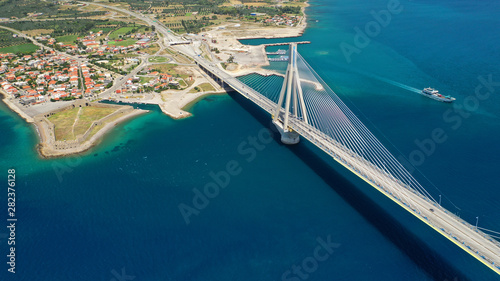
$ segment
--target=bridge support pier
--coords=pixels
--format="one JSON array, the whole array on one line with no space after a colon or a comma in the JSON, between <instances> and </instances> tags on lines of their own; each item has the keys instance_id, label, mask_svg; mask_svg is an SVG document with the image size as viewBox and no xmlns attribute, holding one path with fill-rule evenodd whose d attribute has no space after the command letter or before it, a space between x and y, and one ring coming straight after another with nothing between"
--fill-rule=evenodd
<instances>
[{"instance_id":1,"label":"bridge support pier","mask_svg":"<svg viewBox=\"0 0 500 281\"><path fill-rule=\"evenodd\" d=\"M281 136L281 142L285 144L290 145L296 144L300 142L300 135L296 132L287 128L284 128L282 122L278 120L272 120L273 123L279 132Z\"/></svg>"},{"instance_id":2,"label":"bridge support pier","mask_svg":"<svg viewBox=\"0 0 500 281\"><path fill-rule=\"evenodd\" d=\"M298 72L297 61L297 43L290 43L290 57L286 73L280 93L278 102L273 117L273 123L281 134L281 141L285 144L297 144L300 140L299 134L291 129L288 125L290 117L295 118L302 118L303 122L308 123L307 114L302 91L301 84ZM284 111L282 109L283 102L285 102Z\"/></svg>"}]
</instances>

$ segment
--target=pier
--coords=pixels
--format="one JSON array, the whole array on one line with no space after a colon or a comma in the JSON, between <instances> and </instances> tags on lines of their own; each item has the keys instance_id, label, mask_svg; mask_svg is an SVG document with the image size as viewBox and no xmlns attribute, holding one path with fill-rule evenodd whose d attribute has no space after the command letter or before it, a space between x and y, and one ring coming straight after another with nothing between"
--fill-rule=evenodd
<instances>
[{"instance_id":1,"label":"pier","mask_svg":"<svg viewBox=\"0 0 500 281\"><path fill-rule=\"evenodd\" d=\"M268 52L265 54L270 55L284 55L288 52L286 50L280 49L278 51L274 52Z\"/></svg>"}]
</instances>

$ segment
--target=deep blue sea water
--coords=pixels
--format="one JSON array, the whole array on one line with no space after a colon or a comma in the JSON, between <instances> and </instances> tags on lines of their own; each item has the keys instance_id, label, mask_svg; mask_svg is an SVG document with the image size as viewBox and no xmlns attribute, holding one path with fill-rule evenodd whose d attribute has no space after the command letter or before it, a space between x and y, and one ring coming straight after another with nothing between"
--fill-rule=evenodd
<instances>
[{"instance_id":1,"label":"deep blue sea water","mask_svg":"<svg viewBox=\"0 0 500 281\"><path fill-rule=\"evenodd\" d=\"M269 127L269 116L236 95L209 97L193 107L194 117L175 122L153 107L152 112L118 126L95 148L81 156L64 159L39 159L35 150L37 135L31 127L0 103L0 167L5 176L9 167L15 167L17 176L16 275L7 274L5 226L0 229L1 280L288 280L332 280L498 280L498 276L336 164L305 142L293 147L282 146L277 138L269 142L262 130ZM390 23L348 62L339 47L342 42L354 44L354 27L363 27L373 19L369 11L385 10L389 1L315 0L308 9L309 27L303 37L293 40L311 40L312 44L299 47L299 51L309 63L394 154L408 156L418 148L414 141L430 138L434 129L441 127L449 137L418 165L415 175L434 196L442 195L444 206L472 223L479 217L479 226L500 231L500 193L497 179L500 132L500 86L488 98L480 100L474 94L480 76L500 81L499 1L401 1L403 11L392 16ZM231 177L226 187L186 223L179 210L179 204L193 205L194 190L201 190L212 181L211 172L220 173L236 163L239 173ZM407 89L431 86L457 98L455 105L466 109L461 113L453 106L427 99ZM320 241L333 242L332 252L319 251L328 258L316 265L311 260ZM6 224L6 201L2 199L0 210ZM293 272L304 262L309 271ZM264 40L251 40L243 43L258 44ZM251 143L256 137L258 144L252 149ZM7 191L5 186L0 197L5 198Z\"/></svg>"}]
</instances>

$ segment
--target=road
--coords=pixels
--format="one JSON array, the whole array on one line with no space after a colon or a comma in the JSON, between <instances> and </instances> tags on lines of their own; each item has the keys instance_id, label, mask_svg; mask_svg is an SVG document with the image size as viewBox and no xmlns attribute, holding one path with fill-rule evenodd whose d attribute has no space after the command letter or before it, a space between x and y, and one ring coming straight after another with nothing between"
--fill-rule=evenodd
<instances>
[{"instance_id":1,"label":"road","mask_svg":"<svg viewBox=\"0 0 500 281\"><path fill-rule=\"evenodd\" d=\"M159 41L160 49L157 53L165 49L165 45L169 45L169 42L176 41L183 41L183 39L179 37L174 34L167 28L161 23L146 16L124 9L99 3L89 2L79 2L81 3L99 6L104 8L114 10L126 14L139 19L148 24L155 27L156 32L162 34L164 42ZM141 70L145 67L150 64L155 64L147 62L150 57L155 55L151 55L146 54L141 57L142 63L137 67L129 74L120 79L116 79L114 85L101 94L100 97L105 98L109 98L111 94L124 85L128 79L134 76ZM189 57L195 57L198 55L191 45L178 45L174 47L178 51ZM181 65L193 65L189 64L175 63Z\"/></svg>"},{"instance_id":2,"label":"road","mask_svg":"<svg viewBox=\"0 0 500 281\"><path fill-rule=\"evenodd\" d=\"M85 2L79 1L80 3L94 5L117 11L131 16L139 19L148 24L152 26L155 26L156 31L164 35L164 39L168 42L173 41L180 41L180 38L171 33L171 31L164 26L164 25L157 21L141 14L136 13L128 10L116 7L98 3L90 2Z\"/></svg>"},{"instance_id":3,"label":"road","mask_svg":"<svg viewBox=\"0 0 500 281\"><path fill-rule=\"evenodd\" d=\"M113 86L101 93L99 96L100 97L105 99L108 98L120 88L124 86L128 79L133 77L137 75L142 69L148 65L146 56L145 56L141 58L141 63L128 74L119 78L115 79Z\"/></svg>"}]
</instances>

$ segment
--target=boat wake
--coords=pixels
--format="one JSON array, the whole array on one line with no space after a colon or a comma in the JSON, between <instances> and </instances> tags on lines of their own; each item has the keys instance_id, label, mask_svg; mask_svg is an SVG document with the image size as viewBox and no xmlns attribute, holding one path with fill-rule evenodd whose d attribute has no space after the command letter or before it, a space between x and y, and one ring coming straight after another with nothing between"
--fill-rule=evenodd
<instances>
[{"instance_id":1,"label":"boat wake","mask_svg":"<svg viewBox=\"0 0 500 281\"><path fill-rule=\"evenodd\" d=\"M420 94L422 90L391 80L371 73L366 72L339 64L334 64L352 72L372 78L389 84L412 92Z\"/></svg>"},{"instance_id":2,"label":"boat wake","mask_svg":"<svg viewBox=\"0 0 500 281\"><path fill-rule=\"evenodd\" d=\"M369 75L376 79L387 83L400 88L413 92L418 93L420 93L422 90L406 85L392 80L388 79L375 75Z\"/></svg>"}]
</instances>

